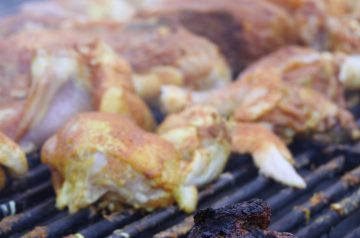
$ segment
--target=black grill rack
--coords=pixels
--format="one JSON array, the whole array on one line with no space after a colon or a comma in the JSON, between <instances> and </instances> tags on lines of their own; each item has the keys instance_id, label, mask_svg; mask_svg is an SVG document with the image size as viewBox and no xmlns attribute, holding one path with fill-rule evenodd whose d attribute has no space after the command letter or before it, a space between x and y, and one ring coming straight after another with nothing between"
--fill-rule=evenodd
<instances>
[{"instance_id":1,"label":"black grill rack","mask_svg":"<svg viewBox=\"0 0 360 238\"><path fill-rule=\"evenodd\" d=\"M234 156L229 163L226 170L217 181L201 190L199 208L212 207L219 207L256 197L265 199L272 209L273 216L271 228L276 230L293 232L300 237L321 237L326 234L326 237L342 237L348 233L348 237L356 237L359 231L360 223L360 144L341 146L335 145L327 146L315 145L308 142L299 142L291 147L296 155L297 166L307 183L307 188L303 190L288 188L275 183L269 179L259 175L248 156ZM130 209L123 212L104 217L93 212L92 208L84 209L74 214L69 214L65 211L59 211L54 206L54 195L50 182L50 174L47 168L39 162L39 154L29 155L29 160L32 168L26 177L17 181L11 181L0 195L0 213L3 218L0 222L0 237L64 237L62 236L91 238L110 237L185 237L192 224L192 216L181 212L175 205L152 213L137 212Z\"/></svg>"},{"instance_id":2,"label":"black grill rack","mask_svg":"<svg viewBox=\"0 0 360 238\"><path fill-rule=\"evenodd\" d=\"M270 228L275 230L292 232L300 237L309 238L315 237L334 238L342 237L351 238L360 237L360 144L350 145L332 145L328 146L318 145L308 141L300 141L291 146L292 152L296 155L297 167L307 182L307 188L303 190L288 188L275 183L269 179L259 175L250 158L246 156L233 156L230 161L225 171L217 181L201 190L199 208L224 206L256 197L265 199L272 209L272 222ZM0 192L0 237L62 237L93 238L109 237L113 238L142 237L185 237L193 224L192 215L182 213L175 205L152 213L146 213L127 209L122 212L103 217L91 208L84 209L74 214L70 214L66 211L59 211L54 207L55 197L50 180L50 173L47 167L40 163L39 153L28 155L31 170L24 179L8 182L6 189ZM0 16L12 13L23 0L2 0L0 4ZM354 109L354 114L360 117L360 106Z\"/></svg>"}]
</instances>

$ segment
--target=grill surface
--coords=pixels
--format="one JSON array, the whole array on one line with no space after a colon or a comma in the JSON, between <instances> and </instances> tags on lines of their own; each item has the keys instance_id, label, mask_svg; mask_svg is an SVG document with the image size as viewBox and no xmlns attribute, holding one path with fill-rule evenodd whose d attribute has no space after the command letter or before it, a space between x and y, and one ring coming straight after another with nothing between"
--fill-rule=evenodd
<instances>
[{"instance_id":1,"label":"grill surface","mask_svg":"<svg viewBox=\"0 0 360 238\"><path fill-rule=\"evenodd\" d=\"M291 232L301 237L342 237L351 238L360 237L360 144L354 145L332 145L328 146L318 145L308 141L298 141L291 146L292 152L296 155L297 167L301 174L305 177L308 187L304 190L297 190L281 186L264 177L259 176L249 157L245 156L233 156L223 174L217 181L201 190L199 208L212 207L219 207L257 197L266 200L272 209L272 220L271 229ZM104 217L94 212L91 208L82 210L75 214L69 214L65 211L58 211L54 206L55 197L50 182L50 173L46 167L40 163L39 155L35 153L28 156L31 169L27 176L21 180L9 182L5 190L0 193L0 237L79 237L92 238L109 237L113 238L126 237L185 237L192 224L192 216L181 212L174 206L148 214L130 210ZM14 11L21 0L0 1L0 16ZM352 111L360 118L360 106Z\"/></svg>"}]
</instances>

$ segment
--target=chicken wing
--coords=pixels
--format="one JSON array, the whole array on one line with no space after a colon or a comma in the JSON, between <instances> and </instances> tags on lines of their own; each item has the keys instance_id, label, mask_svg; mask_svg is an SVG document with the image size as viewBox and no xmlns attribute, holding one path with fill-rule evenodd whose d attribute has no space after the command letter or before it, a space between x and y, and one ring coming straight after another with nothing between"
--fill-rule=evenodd
<instances>
[{"instance_id":1,"label":"chicken wing","mask_svg":"<svg viewBox=\"0 0 360 238\"><path fill-rule=\"evenodd\" d=\"M189 30L195 33L206 37L218 45L227 59L236 75L246 66L253 61L285 45L296 43L298 38L294 18L280 7L263 0L250 1L248 0L199 0L195 1L189 0L173 0L169 1L163 1L148 7L144 9L142 15L160 15L164 17L174 19L182 24Z\"/></svg>"},{"instance_id":2,"label":"chicken wing","mask_svg":"<svg viewBox=\"0 0 360 238\"><path fill-rule=\"evenodd\" d=\"M7 170L12 177L18 178L22 176L27 172L28 168L28 164L25 155L17 144L12 141L2 133L0 131L0 189L4 188L6 181L6 174L4 168Z\"/></svg>"},{"instance_id":3,"label":"chicken wing","mask_svg":"<svg viewBox=\"0 0 360 238\"><path fill-rule=\"evenodd\" d=\"M73 48L59 48L25 49L21 52L28 56L21 60L4 64L4 68L14 62L19 69L20 79L32 84L25 91L25 98L7 104L0 113L12 112L11 116L1 122L0 128L10 136L21 144L27 152L40 147L42 143L70 118L78 112L97 110L120 113L128 116L141 126L147 129L153 129L154 122L150 111L141 99L137 97L131 88L131 68L107 46L100 42L92 45L82 45L79 49Z\"/></svg>"},{"instance_id":4,"label":"chicken wing","mask_svg":"<svg viewBox=\"0 0 360 238\"><path fill-rule=\"evenodd\" d=\"M270 130L254 123L241 123L232 121L226 122L214 107L201 105L195 105L187 108L181 112L167 116L164 122L158 127L158 133L164 138L172 143L183 155L183 171L190 171L186 180L190 184L201 186L210 182L219 176L229 158L230 146L231 142L231 152L246 154L245 153L251 154L255 162L256 166L260 168L260 173L272 178L287 185L302 188L306 186L304 181L297 173L292 166L294 162L291 154L284 143Z\"/></svg>"},{"instance_id":5,"label":"chicken wing","mask_svg":"<svg viewBox=\"0 0 360 238\"><path fill-rule=\"evenodd\" d=\"M181 156L170 143L156 135L148 133L142 130L126 118L119 115L107 113L84 113L76 116L72 119L60 130L46 142L42 150L42 161L49 166L52 172L52 181L57 194L56 205L59 209L69 207L70 212L75 212L81 208L88 206L101 199L110 206L121 203L148 210L168 206L175 200L183 210L189 212L195 209L197 201L197 189L193 186L187 186L183 184L183 178L180 167Z\"/></svg>"},{"instance_id":6,"label":"chicken wing","mask_svg":"<svg viewBox=\"0 0 360 238\"><path fill-rule=\"evenodd\" d=\"M291 46L280 49L269 55L262 58L251 65L241 76L244 79L249 77L244 76L247 74L251 74L255 70L266 70L266 68L276 67L281 71L282 79L288 83L298 85L316 90L326 96L331 100L339 105L344 106L344 88L347 90L360 90L360 55L347 55L338 53L336 54L328 52L321 52L308 48Z\"/></svg>"},{"instance_id":7,"label":"chicken wing","mask_svg":"<svg viewBox=\"0 0 360 238\"><path fill-rule=\"evenodd\" d=\"M259 169L260 174L262 174L275 180L276 181L286 185L298 188L305 188L306 184L302 177L297 173L293 166L294 160L291 153L286 146L286 144L275 134L269 129L257 123L247 123L230 121L228 124L228 130L231 137L232 152L243 154L251 154L255 164Z\"/></svg>"},{"instance_id":8,"label":"chicken wing","mask_svg":"<svg viewBox=\"0 0 360 238\"><path fill-rule=\"evenodd\" d=\"M158 127L158 134L165 139L173 144L176 149L182 153L181 169L185 174L185 185L191 185L202 186L216 179L222 172L228 160L230 152L230 138L227 132L226 124L224 120L220 115L215 108L208 106L192 106L177 114L169 115L162 124Z\"/></svg>"},{"instance_id":9,"label":"chicken wing","mask_svg":"<svg viewBox=\"0 0 360 238\"><path fill-rule=\"evenodd\" d=\"M250 74L246 74L235 82L225 88L206 92L193 92L171 86L163 86L161 99L164 110L168 112L179 110L187 106L194 104L203 104L215 106L223 116L233 116L238 122L258 122L266 125L287 141L290 142L295 135L310 135L319 139L321 135L329 135L321 138L321 139L336 140L344 139L340 134L330 135L336 129L340 129L344 136L355 138L359 137L359 131L355 122L351 114L341 107L325 98L323 95L311 89L302 87L284 82L281 77L281 72L276 68L269 68L264 71L260 70L256 70Z\"/></svg>"}]
</instances>

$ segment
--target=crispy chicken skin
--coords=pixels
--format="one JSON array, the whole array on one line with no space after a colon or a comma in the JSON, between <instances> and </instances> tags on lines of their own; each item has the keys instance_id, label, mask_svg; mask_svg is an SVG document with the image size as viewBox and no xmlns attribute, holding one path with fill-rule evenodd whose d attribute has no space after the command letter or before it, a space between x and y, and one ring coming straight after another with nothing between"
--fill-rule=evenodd
<instances>
[{"instance_id":1,"label":"crispy chicken skin","mask_svg":"<svg viewBox=\"0 0 360 238\"><path fill-rule=\"evenodd\" d=\"M235 82L223 89L200 92L189 91L173 86L164 86L161 100L165 109L178 110L191 105L210 105L216 108L222 116L231 118L228 128L232 141L232 151L238 153L248 153L252 155L256 165L260 168L261 173L287 185L302 188L306 186L304 181L296 172L292 166L292 157L283 142L291 142L295 136L305 136L324 141L341 141L350 138L355 139L359 137L359 131L351 114L314 90L284 82L278 69L270 68L264 71L258 70L250 74L246 74Z\"/></svg>"},{"instance_id":2,"label":"crispy chicken skin","mask_svg":"<svg viewBox=\"0 0 360 238\"><path fill-rule=\"evenodd\" d=\"M270 222L271 211L267 203L259 199L252 199L252 200L216 209L209 208L201 210L195 214L194 219L195 224L188 237L191 238L201 238L205 237L210 238L238 238L255 237L259 238L263 237L270 238L291 238L296 237L289 233L284 233L267 230Z\"/></svg>"},{"instance_id":3,"label":"crispy chicken skin","mask_svg":"<svg viewBox=\"0 0 360 238\"><path fill-rule=\"evenodd\" d=\"M351 91L356 92L360 90L360 55L350 55L339 53L321 52L310 48L294 46L289 46L278 50L273 53L266 56L255 62L247 69L243 72L241 78L245 79L247 78L251 80L251 77L246 77L246 73L251 75L255 70L261 70L266 71L267 68L277 68L281 73L281 77L284 82L316 90L341 107L346 107L345 96L344 91Z\"/></svg>"},{"instance_id":4,"label":"crispy chicken skin","mask_svg":"<svg viewBox=\"0 0 360 238\"><path fill-rule=\"evenodd\" d=\"M253 61L285 45L296 43L297 35L293 17L285 10L264 0L224 0L220 1L216 0L174 0L170 1L163 1L148 7L143 11L142 15L161 15L170 18L175 19L180 22L189 30L195 33L206 37L217 44L220 48L230 64L235 74L239 73L243 68Z\"/></svg>"},{"instance_id":5,"label":"crispy chicken skin","mask_svg":"<svg viewBox=\"0 0 360 238\"><path fill-rule=\"evenodd\" d=\"M193 104L203 104L215 106L224 117L233 116L238 122L257 122L265 124L272 129L287 141L291 141L294 136L298 134L308 134L312 135L328 133L338 125L349 135L353 137L357 137L359 132L352 115L341 107L327 99L321 94L311 89L288 83L283 81L281 77L281 71L276 68L268 68L265 70L255 70L250 74L245 74L239 77L239 79L223 89L200 92L185 90L171 86L163 86L161 100L165 112L172 112ZM329 139L340 139L335 137Z\"/></svg>"},{"instance_id":6,"label":"crispy chicken skin","mask_svg":"<svg viewBox=\"0 0 360 238\"><path fill-rule=\"evenodd\" d=\"M5 120L1 120L0 128L13 139L19 142L27 152L37 148L72 116L79 112L98 110L108 112L114 112L128 116L142 127L150 130L155 126L151 113L145 104L135 93L131 84L131 73L130 66L101 41L97 43L65 48L60 47L35 49L22 49L31 56L15 62L21 70L17 79L32 83L25 91L25 99L4 103L0 114L11 115ZM9 66L5 63L4 68Z\"/></svg>"},{"instance_id":7,"label":"crispy chicken skin","mask_svg":"<svg viewBox=\"0 0 360 238\"><path fill-rule=\"evenodd\" d=\"M22 176L27 173L28 168L28 164L25 155L17 144L11 140L6 136L0 132L0 189L3 188L6 182L6 176L4 168L9 172L11 176L17 178Z\"/></svg>"},{"instance_id":8,"label":"crispy chicken skin","mask_svg":"<svg viewBox=\"0 0 360 238\"><path fill-rule=\"evenodd\" d=\"M220 115L215 108L208 106L192 106L177 114L169 115L162 124L158 127L158 134L165 139L172 143L177 150L182 153L181 169L185 175L185 185L191 185L202 186L207 184L217 178L222 173L228 159L230 152L230 138L227 132L225 120Z\"/></svg>"},{"instance_id":9,"label":"crispy chicken skin","mask_svg":"<svg viewBox=\"0 0 360 238\"><path fill-rule=\"evenodd\" d=\"M88 206L101 198L111 205L112 202L120 202L138 208L152 210L156 208L168 206L175 200L183 210L190 212L195 208L197 200L197 192L195 186L184 186L180 166L181 156L170 143L156 135L148 133L142 130L125 117L115 114L94 112L79 114L72 119L52 137L46 142L42 150L42 161L49 166L52 172L52 180L57 194L56 207L61 208L69 207L70 212L75 212L81 208Z\"/></svg>"},{"instance_id":10,"label":"crispy chicken skin","mask_svg":"<svg viewBox=\"0 0 360 238\"><path fill-rule=\"evenodd\" d=\"M231 79L231 73L229 67L216 46L204 38L195 35L189 32L173 21L155 18L135 21L126 25L108 22L94 23L88 23L68 29L35 31L25 32L9 37L14 44L24 47L34 47L34 43L39 47L51 47L65 46L69 47L76 43L79 44L87 43L90 39L100 39L113 48L115 52L125 59L131 66L133 70L133 81L136 93L146 100L148 103L155 104L159 95L161 86L167 84L182 86L193 89L202 90L222 87L230 83Z\"/></svg>"},{"instance_id":11,"label":"crispy chicken skin","mask_svg":"<svg viewBox=\"0 0 360 238\"><path fill-rule=\"evenodd\" d=\"M300 32L300 38L304 44L321 50L340 51L352 54L360 52L359 36L360 26L359 20L360 14L360 5L359 1L353 0L303 0L300 8L295 11L294 16L297 25Z\"/></svg>"}]
</instances>

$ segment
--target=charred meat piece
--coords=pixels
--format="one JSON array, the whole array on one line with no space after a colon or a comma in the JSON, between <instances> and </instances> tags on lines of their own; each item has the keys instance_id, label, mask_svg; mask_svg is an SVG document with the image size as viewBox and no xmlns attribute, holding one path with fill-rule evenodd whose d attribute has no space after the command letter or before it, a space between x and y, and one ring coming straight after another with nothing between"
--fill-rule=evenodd
<instances>
[{"instance_id":1,"label":"charred meat piece","mask_svg":"<svg viewBox=\"0 0 360 238\"><path fill-rule=\"evenodd\" d=\"M289 233L282 233L274 231L271 231L267 229L270 223L271 211L266 202L259 199L253 199L249 201L217 209L210 208L199 211L194 217L195 224L188 237L191 238L260 238L291 238L296 236Z\"/></svg>"}]
</instances>

